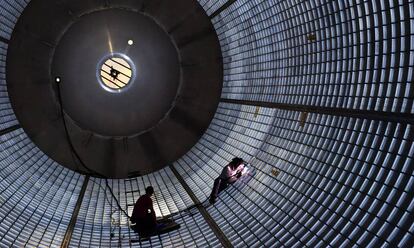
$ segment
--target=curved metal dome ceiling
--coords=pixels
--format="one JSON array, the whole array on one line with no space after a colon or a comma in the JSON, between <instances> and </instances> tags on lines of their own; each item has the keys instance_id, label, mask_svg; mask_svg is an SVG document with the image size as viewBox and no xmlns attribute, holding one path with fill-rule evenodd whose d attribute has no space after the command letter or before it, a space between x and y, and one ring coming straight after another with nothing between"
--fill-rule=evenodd
<instances>
[{"instance_id":1,"label":"curved metal dome ceiling","mask_svg":"<svg viewBox=\"0 0 414 248\"><path fill-rule=\"evenodd\" d=\"M1 82L0 123L0 246L62 247L130 247L373 247L413 247L414 243L414 141L413 119L414 19L414 1L367 1L363 2L337 1L261 1L257 0L199 1L213 24L220 42L224 66L224 81L220 104L207 131L190 151L170 166L142 177L110 180L110 184L124 209L132 212L132 205L146 186L152 184L156 189L155 199L157 216L174 214L181 227L179 231L161 235L144 242L130 243L137 236L128 228L126 219L117 208L102 179L82 175L61 166L44 154L21 129L11 108L5 80L5 63L10 37L16 23L28 0L1 2L0 49L0 78ZM184 211L195 203L204 201L209 194L214 179L232 156L241 156L250 162L254 176L250 181L238 183L221 194L216 205ZM149 7L144 11L161 11L176 1L91 0L86 2L108 4L135 2ZM180 22L192 25L184 15Z\"/></svg>"},{"instance_id":2,"label":"curved metal dome ceiling","mask_svg":"<svg viewBox=\"0 0 414 248\"><path fill-rule=\"evenodd\" d=\"M112 4L99 1L42 1L30 1L19 18L8 43L7 62L7 79L8 91L13 108L19 122L32 141L51 158L68 168L81 172L113 178L124 178L147 174L160 169L180 158L196 143L207 128L216 111L222 86L222 66L220 48L216 34L208 17L197 2L190 0L182 0L163 4L163 8L158 9L155 2L143 3L139 1L119 1ZM71 148L79 154L74 160ZM59 78L59 88L55 82L55 78ZM131 40L135 45L128 45ZM67 136L70 140L65 142Z\"/></svg>"}]
</instances>

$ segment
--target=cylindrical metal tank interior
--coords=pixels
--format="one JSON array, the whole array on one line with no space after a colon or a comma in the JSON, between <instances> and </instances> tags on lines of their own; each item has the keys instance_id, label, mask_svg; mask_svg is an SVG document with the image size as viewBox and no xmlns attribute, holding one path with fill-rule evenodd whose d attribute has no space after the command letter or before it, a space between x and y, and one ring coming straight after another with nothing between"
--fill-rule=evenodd
<instances>
[{"instance_id":1,"label":"cylindrical metal tank interior","mask_svg":"<svg viewBox=\"0 0 414 248\"><path fill-rule=\"evenodd\" d=\"M107 180L121 206L131 214L134 203L148 185L155 187L154 203L157 216L172 215L181 226L179 230L153 237L148 241L130 242L138 237L128 226L128 220L118 208L103 179L66 168L45 154L29 137L17 119L9 97L6 70L9 43L15 26L30 0L0 0L0 247L297 247L414 247L414 77L414 0L330 1L259 0L197 0L214 28L220 43L223 77L220 100L211 122L196 144L177 160L161 169L142 176ZM251 180L239 181L220 194L216 204L204 207L191 207L208 199L214 180L226 164L235 156L248 160L252 175ZM153 8L143 8L142 12L161 10L168 0L137 1L145 5L151 3ZM104 7L135 2L130 0L89 0L85 2L101 2ZM185 42L200 42L208 36L199 33ZM26 66L36 66L37 60L27 59Z\"/></svg>"}]
</instances>

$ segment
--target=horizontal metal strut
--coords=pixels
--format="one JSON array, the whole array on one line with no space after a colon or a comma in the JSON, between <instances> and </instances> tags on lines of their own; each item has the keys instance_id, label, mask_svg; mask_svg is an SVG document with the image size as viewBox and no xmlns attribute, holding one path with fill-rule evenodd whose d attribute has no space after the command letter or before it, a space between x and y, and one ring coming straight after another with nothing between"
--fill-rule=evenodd
<instances>
[{"instance_id":1,"label":"horizontal metal strut","mask_svg":"<svg viewBox=\"0 0 414 248\"><path fill-rule=\"evenodd\" d=\"M414 124L414 114L404 113L398 113L366 110L348 109L328 107L311 106L307 105L301 105L287 104L267 102L255 101L240 100L232 99L225 99L221 98L220 102L237 104L253 106L257 106L269 108L275 108L287 110L304 112L325 114L328 115L341 116L357 118L365 119L378 120L390 122L395 122L405 124Z\"/></svg>"},{"instance_id":2,"label":"horizontal metal strut","mask_svg":"<svg viewBox=\"0 0 414 248\"><path fill-rule=\"evenodd\" d=\"M218 15L223 11L226 9L235 2L238 0L230 0L228 1L222 6L209 16L210 18L211 19L212 19Z\"/></svg>"},{"instance_id":3,"label":"horizontal metal strut","mask_svg":"<svg viewBox=\"0 0 414 248\"><path fill-rule=\"evenodd\" d=\"M7 44L9 43L9 40L1 36L0 37L0 41Z\"/></svg>"},{"instance_id":4,"label":"horizontal metal strut","mask_svg":"<svg viewBox=\"0 0 414 248\"><path fill-rule=\"evenodd\" d=\"M2 130L0 130L0 136L1 136L16 130L22 127L18 124L13 126L12 126Z\"/></svg>"}]
</instances>

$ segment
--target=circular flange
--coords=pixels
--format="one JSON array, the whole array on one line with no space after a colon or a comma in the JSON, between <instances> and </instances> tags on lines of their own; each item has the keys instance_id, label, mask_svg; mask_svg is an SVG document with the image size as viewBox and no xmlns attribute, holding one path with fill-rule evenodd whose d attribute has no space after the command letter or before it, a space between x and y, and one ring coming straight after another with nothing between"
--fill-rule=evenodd
<instances>
[{"instance_id":1,"label":"circular flange","mask_svg":"<svg viewBox=\"0 0 414 248\"><path fill-rule=\"evenodd\" d=\"M41 150L64 166L81 172L94 174L74 160L66 136L59 105L56 79L59 78L65 119L74 148L87 166L100 175L112 178L122 178L146 174L158 170L180 158L197 142L209 125L215 113L221 94L223 68L219 43L214 28L201 6L195 0L159 1L140 1L118 0L105 5L105 1L41 0L32 0L23 12L16 25L9 43L6 70L8 90L13 108L21 125L28 135ZM100 70L109 75L109 81L121 80L125 85L114 86L102 80ZM108 58L125 66L126 72L113 64L105 67Z\"/></svg>"}]
</instances>

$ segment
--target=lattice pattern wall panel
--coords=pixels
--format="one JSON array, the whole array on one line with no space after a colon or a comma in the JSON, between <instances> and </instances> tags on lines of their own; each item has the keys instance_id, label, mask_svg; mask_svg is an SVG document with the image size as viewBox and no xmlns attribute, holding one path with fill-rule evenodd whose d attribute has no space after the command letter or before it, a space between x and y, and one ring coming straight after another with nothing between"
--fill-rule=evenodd
<instances>
[{"instance_id":1,"label":"lattice pattern wall panel","mask_svg":"<svg viewBox=\"0 0 414 248\"><path fill-rule=\"evenodd\" d=\"M0 37L2 37L6 39L10 39L12 33L15 25L16 24L19 17L28 3L31 1L29 0L0 0Z\"/></svg>"},{"instance_id":2,"label":"lattice pattern wall panel","mask_svg":"<svg viewBox=\"0 0 414 248\"><path fill-rule=\"evenodd\" d=\"M59 247L63 239L81 188L83 177L55 163L40 151L28 138L21 129L19 129L0 137L0 247Z\"/></svg>"},{"instance_id":3,"label":"lattice pattern wall panel","mask_svg":"<svg viewBox=\"0 0 414 248\"><path fill-rule=\"evenodd\" d=\"M414 37L414 4L412 0L402 1L282 1L238 0L218 16L213 21L221 42L225 66L225 79L222 98L239 99L300 105L305 105L351 109L414 113L413 103Z\"/></svg>"},{"instance_id":4,"label":"lattice pattern wall panel","mask_svg":"<svg viewBox=\"0 0 414 248\"><path fill-rule=\"evenodd\" d=\"M18 122L15 116L11 106L7 91L6 78L6 64L7 44L0 42L0 130L3 130L10 127L18 124Z\"/></svg>"},{"instance_id":5,"label":"lattice pattern wall panel","mask_svg":"<svg viewBox=\"0 0 414 248\"><path fill-rule=\"evenodd\" d=\"M212 14L216 11L228 1L225 0L198 0L199 3L204 9L207 14L207 15L211 16L211 14Z\"/></svg>"},{"instance_id":6,"label":"lattice pattern wall panel","mask_svg":"<svg viewBox=\"0 0 414 248\"><path fill-rule=\"evenodd\" d=\"M230 104L221 104L212 125L199 143L183 158L175 165L201 201L207 198L210 193L214 178L218 176L222 168L234 156L241 156L250 162L255 176L249 182L239 182L221 194L219 202L208 210L235 246L286 246L291 247L346 246L353 245L377 247L381 245L392 246L406 246L413 243L414 228L412 224L414 201L410 195L414 188L413 164L414 150L413 140L414 131L412 126L400 124L315 114L310 114L305 123L300 123L300 112L266 109L260 108L258 112L255 107Z\"/></svg>"}]
</instances>

